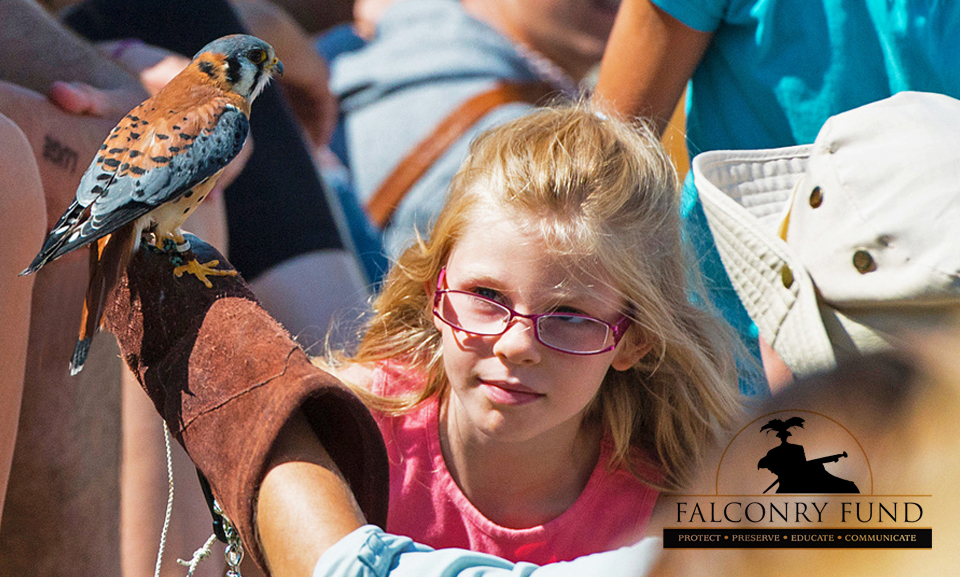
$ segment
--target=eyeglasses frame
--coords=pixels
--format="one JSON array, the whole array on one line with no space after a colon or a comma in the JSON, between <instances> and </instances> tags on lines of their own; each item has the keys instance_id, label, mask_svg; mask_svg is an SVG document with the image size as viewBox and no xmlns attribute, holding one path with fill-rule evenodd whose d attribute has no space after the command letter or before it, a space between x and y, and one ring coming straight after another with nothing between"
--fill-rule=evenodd
<instances>
[{"instance_id":1,"label":"eyeglasses frame","mask_svg":"<svg viewBox=\"0 0 960 577\"><path fill-rule=\"evenodd\" d=\"M444 288L446 270L443 266L438 277L437 286L434 294L433 313L438 319L454 329L476 336L498 336L506 333L515 318L519 317L531 320L537 342L553 350L564 353L583 356L605 353L616 348L629 326L630 317L625 314L615 323L610 323L594 317L577 313L546 313L528 314L520 313L508 306L477 294L466 291ZM566 350L546 343L541 339L539 329L539 318L551 316L559 316L578 317L598 322L606 326L613 336L613 344L599 351L583 352ZM502 331L498 333L487 334L468 330L456 325L442 317L438 311L442 296L447 293L464 294L488 302L509 312L510 316L507 320Z\"/></svg>"}]
</instances>

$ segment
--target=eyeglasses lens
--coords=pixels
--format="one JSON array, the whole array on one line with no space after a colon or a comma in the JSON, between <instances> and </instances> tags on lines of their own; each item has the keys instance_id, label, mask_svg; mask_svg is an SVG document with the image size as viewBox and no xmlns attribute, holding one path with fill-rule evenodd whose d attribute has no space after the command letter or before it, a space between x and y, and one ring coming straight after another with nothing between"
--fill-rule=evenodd
<instances>
[{"instance_id":1,"label":"eyeglasses lens","mask_svg":"<svg viewBox=\"0 0 960 577\"><path fill-rule=\"evenodd\" d=\"M441 318L448 323L457 328L471 333L483 335L497 335L503 333L511 314L509 310L490 300L464 293L450 292L445 292L440 301L438 312Z\"/></svg>"},{"instance_id":2,"label":"eyeglasses lens","mask_svg":"<svg viewBox=\"0 0 960 577\"><path fill-rule=\"evenodd\" d=\"M454 327L469 333L488 336L503 334L511 317L511 310L489 299L466 293L456 292L444 292L438 304L437 311L442 320ZM598 320L576 315L550 314L538 317L536 331L539 340L547 346L567 352L585 354L603 351L608 345L609 327Z\"/></svg>"},{"instance_id":3,"label":"eyeglasses lens","mask_svg":"<svg viewBox=\"0 0 960 577\"><path fill-rule=\"evenodd\" d=\"M596 352L606 348L609 330L606 325L596 320L579 316L567 315L548 315L538 318L538 330L541 341L546 345L569 352L586 353Z\"/></svg>"}]
</instances>

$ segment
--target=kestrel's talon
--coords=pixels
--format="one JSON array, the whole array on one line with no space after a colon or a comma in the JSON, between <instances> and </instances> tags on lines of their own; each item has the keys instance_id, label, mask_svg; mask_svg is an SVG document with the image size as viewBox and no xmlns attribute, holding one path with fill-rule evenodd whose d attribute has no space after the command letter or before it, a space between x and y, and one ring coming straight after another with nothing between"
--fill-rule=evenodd
<instances>
[{"instance_id":1,"label":"kestrel's talon","mask_svg":"<svg viewBox=\"0 0 960 577\"><path fill-rule=\"evenodd\" d=\"M185 273L194 275L199 280L208 288L213 288L212 282L206 277L211 276L235 276L238 272L233 269L216 269L215 267L219 264L219 260L212 260L205 263L200 263L195 259L191 259L184 264L176 267L174 270L175 277L179 278Z\"/></svg>"}]
</instances>

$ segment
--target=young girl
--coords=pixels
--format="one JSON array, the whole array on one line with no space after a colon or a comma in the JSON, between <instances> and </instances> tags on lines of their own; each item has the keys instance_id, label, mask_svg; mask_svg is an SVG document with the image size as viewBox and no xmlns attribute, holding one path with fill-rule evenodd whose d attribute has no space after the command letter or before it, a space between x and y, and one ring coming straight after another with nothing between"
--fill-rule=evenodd
<instances>
[{"instance_id":1,"label":"young girl","mask_svg":"<svg viewBox=\"0 0 960 577\"><path fill-rule=\"evenodd\" d=\"M541 110L482 135L452 183L449 200L429 237L406 251L390 272L356 355L334 359L339 376L354 385L377 416L392 461L389 530L435 547L462 547L538 564L567 559L636 542L647 524L659 490L682 487L704 447L737 411L736 382L730 337L714 317L690 304L679 230L676 173L650 130L605 117L582 104Z\"/></svg>"}]
</instances>

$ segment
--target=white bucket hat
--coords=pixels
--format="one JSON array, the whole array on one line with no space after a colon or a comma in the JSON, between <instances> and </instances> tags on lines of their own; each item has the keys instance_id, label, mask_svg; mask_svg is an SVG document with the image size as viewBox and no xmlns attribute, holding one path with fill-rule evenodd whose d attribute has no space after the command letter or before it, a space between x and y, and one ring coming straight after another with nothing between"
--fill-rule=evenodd
<instances>
[{"instance_id":1,"label":"white bucket hat","mask_svg":"<svg viewBox=\"0 0 960 577\"><path fill-rule=\"evenodd\" d=\"M960 302L960 101L943 95L907 92L834 116L825 123L812 145L753 151L714 151L698 155L692 162L694 178L718 251L733 285L759 332L797 376L833 367L838 359L895 345L898 332L941 322Z\"/></svg>"}]
</instances>

